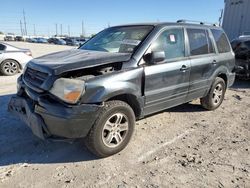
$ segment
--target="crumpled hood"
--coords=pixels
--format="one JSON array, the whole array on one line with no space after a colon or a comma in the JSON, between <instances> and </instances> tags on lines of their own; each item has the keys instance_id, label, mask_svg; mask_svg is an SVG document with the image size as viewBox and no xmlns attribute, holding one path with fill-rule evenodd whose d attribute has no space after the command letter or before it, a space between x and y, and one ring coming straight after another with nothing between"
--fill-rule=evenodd
<instances>
[{"instance_id":1,"label":"crumpled hood","mask_svg":"<svg viewBox=\"0 0 250 188\"><path fill-rule=\"evenodd\" d=\"M74 50L68 50L54 53L42 56L38 58L36 58L30 61L28 65L30 67L34 67L35 69L40 68L48 71L56 75L69 71L74 70L102 65L112 63L129 61L131 57L131 53L111 53L107 52L91 51L76 49L72 49Z\"/></svg>"}]
</instances>

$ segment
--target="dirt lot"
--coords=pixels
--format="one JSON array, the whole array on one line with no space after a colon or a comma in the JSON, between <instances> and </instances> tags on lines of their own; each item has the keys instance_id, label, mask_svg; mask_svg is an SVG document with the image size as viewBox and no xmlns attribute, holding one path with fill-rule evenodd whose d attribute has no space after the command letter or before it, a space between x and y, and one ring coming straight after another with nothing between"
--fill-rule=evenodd
<instances>
[{"instance_id":1,"label":"dirt lot","mask_svg":"<svg viewBox=\"0 0 250 188\"><path fill-rule=\"evenodd\" d=\"M0 76L0 187L116 187L120 188L129 187L146 187L150 188L165 187L250 187L250 82L244 81L237 81L234 86L227 91L226 98L223 104L218 110L210 112L202 109L197 101L167 110L137 122L135 133L128 147L119 154L105 159L97 159L87 151L80 141L69 143L42 141L33 136L30 130L21 122L6 111L10 96L16 92L15 77L8 77ZM66 49L70 47L38 44L14 43L19 46L31 49L35 57L49 52Z\"/></svg>"}]
</instances>

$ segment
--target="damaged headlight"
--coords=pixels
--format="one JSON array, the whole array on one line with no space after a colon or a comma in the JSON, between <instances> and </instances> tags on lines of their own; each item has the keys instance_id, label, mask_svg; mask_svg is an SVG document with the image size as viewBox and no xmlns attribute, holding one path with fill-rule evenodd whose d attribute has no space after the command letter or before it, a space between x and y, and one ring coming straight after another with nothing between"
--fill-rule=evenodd
<instances>
[{"instance_id":1,"label":"damaged headlight","mask_svg":"<svg viewBox=\"0 0 250 188\"><path fill-rule=\"evenodd\" d=\"M80 80L68 79L64 78L60 78L55 81L52 88L51 87L50 93L51 93L62 100L68 103L72 103L73 104L77 103L81 96L84 94L85 90L85 82Z\"/></svg>"}]
</instances>

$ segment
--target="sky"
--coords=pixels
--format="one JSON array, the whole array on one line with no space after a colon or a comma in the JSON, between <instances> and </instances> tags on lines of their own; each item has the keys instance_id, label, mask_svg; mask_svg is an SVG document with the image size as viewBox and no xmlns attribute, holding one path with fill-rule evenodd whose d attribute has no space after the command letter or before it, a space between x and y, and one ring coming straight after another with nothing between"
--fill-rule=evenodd
<instances>
[{"instance_id":1,"label":"sky","mask_svg":"<svg viewBox=\"0 0 250 188\"><path fill-rule=\"evenodd\" d=\"M217 23L224 5L224 0L176 0L172 1L168 0L96 0L67 0L69 1L57 0L6 0L1 2L0 11L0 31L7 33L9 32L17 34L21 34L20 23L20 19L23 26L23 9L25 13L28 35L54 35L56 32L56 23L58 34L61 34L61 25L62 27L62 34L70 34L72 36L79 36L82 32L82 23L83 21L84 34L89 35L94 34L109 26L131 23L152 22L174 22L179 19L183 19L203 21Z\"/></svg>"}]
</instances>

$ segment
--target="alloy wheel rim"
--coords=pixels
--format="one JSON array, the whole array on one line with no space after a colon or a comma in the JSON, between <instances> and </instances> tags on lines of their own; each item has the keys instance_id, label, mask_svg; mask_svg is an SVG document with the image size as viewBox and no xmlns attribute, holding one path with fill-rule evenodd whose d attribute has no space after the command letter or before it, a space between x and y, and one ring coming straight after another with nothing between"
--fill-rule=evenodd
<instances>
[{"instance_id":1,"label":"alloy wheel rim","mask_svg":"<svg viewBox=\"0 0 250 188\"><path fill-rule=\"evenodd\" d=\"M15 74L17 72L18 68L17 64L16 63L11 61L8 61L4 63L3 68L5 72L5 73L10 74Z\"/></svg>"},{"instance_id":2,"label":"alloy wheel rim","mask_svg":"<svg viewBox=\"0 0 250 188\"><path fill-rule=\"evenodd\" d=\"M223 88L222 84L218 84L215 88L213 92L213 97L212 95L213 102L216 106L217 105L221 102L223 94Z\"/></svg>"},{"instance_id":3,"label":"alloy wheel rim","mask_svg":"<svg viewBox=\"0 0 250 188\"><path fill-rule=\"evenodd\" d=\"M125 114L121 113L116 113L111 116L108 119L105 123L104 128L103 126L102 137L103 143L108 147L114 148L115 147L119 146L124 140L127 135L129 127L128 124L128 118Z\"/></svg>"}]
</instances>

